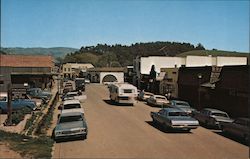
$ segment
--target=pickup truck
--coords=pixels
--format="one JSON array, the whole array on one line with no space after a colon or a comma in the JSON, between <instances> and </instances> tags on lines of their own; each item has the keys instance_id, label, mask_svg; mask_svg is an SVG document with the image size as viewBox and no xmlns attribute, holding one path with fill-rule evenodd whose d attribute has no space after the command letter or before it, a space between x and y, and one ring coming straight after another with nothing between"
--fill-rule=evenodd
<instances>
[{"instance_id":1,"label":"pickup truck","mask_svg":"<svg viewBox=\"0 0 250 159\"><path fill-rule=\"evenodd\" d=\"M31 110L35 110L36 108L36 102L33 101L29 99L15 99L11 101L12 109L12 111L16 111L25 107L31 109ZM7 113L8 109L7 102L8 104L8 98L7 93L0 93L0 113L3 112L3 113Z\"/></svg>"},{"instance_id":2,"label":"pickup truck","mask_svg":"<svg viewBox=\"0 0 250 159\"><path fill-rule=\"evenodd\" d=\"M199 122L195 119L188 115L185 111L175 108L164 108L157 112L151 112L151 114L150 114L152 118L154 123L158 123L162 125L165 130L171 129L180 130L190 131L191 129L195 129L199 126Z\"/></svg>"}]
</instances>

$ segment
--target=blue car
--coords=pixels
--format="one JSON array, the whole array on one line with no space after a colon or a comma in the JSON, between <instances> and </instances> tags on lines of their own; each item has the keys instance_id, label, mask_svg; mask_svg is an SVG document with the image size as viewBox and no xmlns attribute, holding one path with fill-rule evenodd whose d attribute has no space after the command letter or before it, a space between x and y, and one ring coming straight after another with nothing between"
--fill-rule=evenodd
<instances>
[{"instance_id":1,"label":"blue car","mask_svg":"<svg viewBox=\"0 0 250 159\"><path fill-rule=\"evenodd\" d=\"M35 110L36 108L36 102L33 101L28 99L15 99L11 101L12 111L16 111L26 107L27 108L29 108L31 110ZM8 110L8 105L7 107L8 100L7 93L0 93L0 112L6 113Z\"/></svg>"}]
</instances>

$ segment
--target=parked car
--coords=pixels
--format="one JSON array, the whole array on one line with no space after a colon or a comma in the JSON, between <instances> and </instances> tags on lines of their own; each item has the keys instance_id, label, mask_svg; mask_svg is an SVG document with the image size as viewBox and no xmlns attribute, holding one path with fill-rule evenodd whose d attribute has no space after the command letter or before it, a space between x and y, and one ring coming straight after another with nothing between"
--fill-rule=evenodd
<instances>
[{"instance_id":1,"label":"parked car","mask_svg":"<svg viewBox=\"0 0 250 159\"><path fill-rule=\"evenodd\" d=\"M81 105L79 101L80 100L66 100L68 101L64 101L60 107L59 105L59 109L62 109L62 111L67 112L75 111L80 112L83 114L84 114L84 110Z\"/></svg>"},{"instance_id":2,"label":"parked car","mask_svg":"<svg viewBox=\"0 0 250 159\"><path fill-rule=\"evenodd\" d=\"M27 94L33 98L35 98L42 99L46 101L50 99L52 95L52 93L48 91L44 91L40 88L31 88L27 90Z\"/></svg>"},{"instance_id":3,"label":"parked car","mask_svg":"<svg viewBox=\"0 0 250 159\"><path fill-rule=\"evenodd\" d=\"M159 106L163 107L167 105L169 102L165 96L159 95L151 95L153 96L149 96L151 97L147 99L147 104L150 105L155 106Z\"/></svg>"},{"instance_id":4,"label":"parked car","mask_svg":"<svg viewBox=\"0 0 250 159\"><path fill-rule=\"evenodd\" d=\"M61 139L67 139L79 137L85 139L87 138L88 130L87 124L85 119L82 113L78 112L71 112L67 113L61 113L61 115L59 117L56 127L55 127L53 135L56 142Z\"/></svg>"},{"instance_id":5,"label":"parked car","mask_svg":"<svg viewBox=\"0 0 250 159\"><path fill-rule=\"evenodd\" d=\"M82 104L87 98L87 96L86 95L81 93L82 92L67 92L66 94L62 96L62 100L64 101L70 99L76 99L80 101Z\"/></svg>"},{"instance_id":6,"label":"parked car","mask_svg":"<svg viewBox=\"0 0 250 159\"><path fill-rule=\"evenodd\" d=\"M16 111L26 107L27 108L32 109L30 110L35 110L37 107L36 102L33 101L29 99L15 99L11 101L12 111ZM8 110L8 105L7 107L8 99L7 93L0 93L0 113L3 112L1 113L6 113Z\"/></svg>"},{"instance_id":7,"label":"parked car","mask_svg":"<svg viewBox=\"0 0 250 159\"><path fill-rule=\"evenodd\" d=\"M170 107L176 108L184 111L190 115L193 115L196 111L196 109L192 108L189 104L188 102L179 100L171 100L169 104Z\"/></svg>"},{"instance_id":8,"label":"parked car","mask_svg":"<svg viewBox=\"0 0 250 159\"><path fill-rule=\"evenodd\" d=\"M191 129L195 129L199 126L199 122L195 119L190 116L185 112L179 109L175 108L164 108L157 112L151 112L151 114L150 114L152 118L154 123L158 123L162 125L165 129L173 129L190 131Z\"/></svg>"},{"instance_id":9,"label":"parked car","mask_svg":"<svg viewBox=\"0 0 250 159\"><path fill-rule=\"evenodd\" d=\"M220 128L220 123L222 122L229 123L233 122L233 121L226 112L220 110L208 108L205 108L199 112L195 113L194 116L200 123L205 124L205 126L217 128L221 129Z\"/></svg>"},{"instance_id":10,"label":"parked car","mask_svg":"<svg viewBox=\"0 0 250 159\"><path fill-rule=\"evenodd\" d=\"M72 85L70 86L65 86L63 90L63 94L65 94L74 90Z\"/></svg>"},{"instance_id":11,"label":"parked car","mask_svg":"<svg viewBox=\"0 0 250 159\"><path fill-rule=\"evenodd\" d=\"M151 97L153 95L155 95L153 93L140 91L139 95L138 96L138 100L144 101L148 101L146 100Z\"/></svg>"},{"instance_id":12,"label":"parked car","mask_svg":"<svg viewBox=\"0 0 250 159\"><path fill-rule=\"evenodd\" d=\"M221 124L221 128L224 133L228 133L233 135L237 137L243 138L247 143L249 143L250 131L250 119L248 118L239 118L235 119L232 123L222 122Z\"/></svg>"},{"instance_id":13,"label":"parked car","mask_svg":"<svg viewBox=\"0 0 250 159\"><path fill-rule=\"evenodd\" d=\"M89 79L85 79L85 84L89 84L90 82L90 80Z\"/></svg>"}]
</instances>

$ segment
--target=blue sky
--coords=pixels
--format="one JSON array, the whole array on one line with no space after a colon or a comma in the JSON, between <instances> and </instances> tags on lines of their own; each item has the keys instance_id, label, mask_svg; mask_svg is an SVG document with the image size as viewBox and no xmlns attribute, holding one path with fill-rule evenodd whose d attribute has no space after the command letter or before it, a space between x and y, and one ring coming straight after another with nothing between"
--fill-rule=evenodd
<instances>
[{"instance_id":1,"label":"blue sky","mask_svg":"<svg viewBox=\"0 0 250 159\"><path fill-rule=\"evenodd\" d=\"M60 0L1 0L1 47L56 47L58 46L79 48L83 46L95 45L99 43L128 45L138 42L168 41L187 42L197 45L199 43L203 44L207 49L211 49L215 48L220 50L249 52L249 1L221 1L213 0L201 1L197 0L183 1L151 0Z\"/></svg>"}]
</instances>

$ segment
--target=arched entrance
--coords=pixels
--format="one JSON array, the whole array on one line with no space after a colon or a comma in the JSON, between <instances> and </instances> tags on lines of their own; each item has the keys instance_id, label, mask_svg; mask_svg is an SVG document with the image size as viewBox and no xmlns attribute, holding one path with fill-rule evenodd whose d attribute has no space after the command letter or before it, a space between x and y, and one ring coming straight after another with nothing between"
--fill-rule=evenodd
<instances>
[{"instance_id":1,"label":"arched entrance","mask_svg":"<svg viewBox=\"0 0 250 159\"><path fill-rule=\"evenodd\" d=\"M111 82L117 82L118 81L116 77L114 75L108 74L109 75L105 75L102 81L102 83Z\"/></svg>"}]
</instances>

